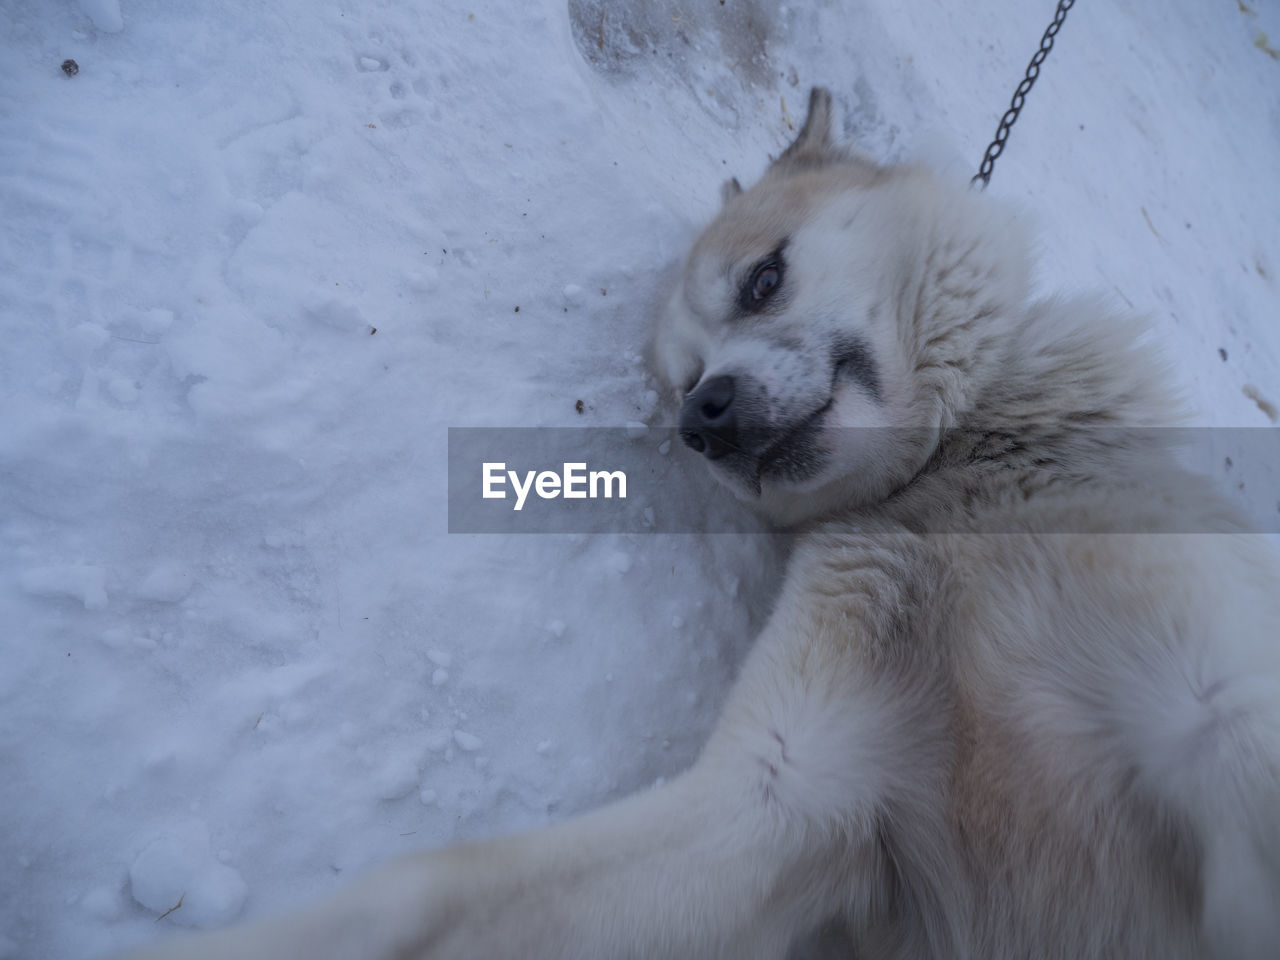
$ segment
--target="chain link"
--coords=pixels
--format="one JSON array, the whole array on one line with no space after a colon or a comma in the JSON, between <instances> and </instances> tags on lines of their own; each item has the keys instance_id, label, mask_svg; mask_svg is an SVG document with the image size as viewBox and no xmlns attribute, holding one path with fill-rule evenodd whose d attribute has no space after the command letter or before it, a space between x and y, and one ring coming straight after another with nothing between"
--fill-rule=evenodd
<instances>
[{"instance_id":1,"label":"chain link","mask_svg":"<svg viewBox=\"0 0 1280 960\"><path fill-rule=\"evenodd\" d=\"M1052 48L1055 37L1065 20L1067 13L1074 4L1074 0L1059 0L1054 18L1042 37L1040 46L1028 65L1024 78L1018 86L1012 99L1010 107L1001 118L995 137L988 147L981 163L979 171L971 180L971 187L981 182L981 189L985 190L989 182L996 158L1001 155L1012 126L1018 117L1027 95L1038 77L1041 65Z\"/></svg>"}]
</instances>

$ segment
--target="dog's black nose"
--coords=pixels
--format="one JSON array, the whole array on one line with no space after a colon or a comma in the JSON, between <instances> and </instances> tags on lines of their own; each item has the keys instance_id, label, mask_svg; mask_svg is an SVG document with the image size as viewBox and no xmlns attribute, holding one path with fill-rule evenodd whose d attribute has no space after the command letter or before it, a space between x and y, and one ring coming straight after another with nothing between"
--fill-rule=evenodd
<instances>
[{"instance_id":1,"label":"dog's black nose","mask_svg":"<svg viewBox=\"0 0 1280 960\"><path fill-rule=\"evenodd\" d=\"M710 378L687 396L680 410L679 431L682 441L693 450L704 454L711 460L739 447L736 411L733 406L736 389L735 379L727 374Z\"/></svg>"}]
</instances>

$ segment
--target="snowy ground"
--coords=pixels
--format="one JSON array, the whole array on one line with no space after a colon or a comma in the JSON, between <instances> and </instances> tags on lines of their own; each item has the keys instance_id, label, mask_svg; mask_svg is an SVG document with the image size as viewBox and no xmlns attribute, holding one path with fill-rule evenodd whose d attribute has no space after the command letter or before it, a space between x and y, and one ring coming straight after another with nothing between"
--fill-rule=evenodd
<instances>
[{"instance_id":1,"label":"snowy ground","mask_svg":"<svg viewBox=\"0 0 1280 960\"><path fill-rule=\"evenodd\" d=\"M562 817L680 770L694 755L778 576L779 549L764 538L721 536L448 536L445 525L445 428L462 425L615 425L662 417L640 358L657 292L730 173L752 179L785 143L813 82L839 92L847 132L880 157L953 153L961 176L976 162L1052 11L1052 2L961 3L553 0L169 3L153 0L0 0L0 859L0 957L90 958L185 924L216 924L313 895L398 852ZM1280 397L1280 60L1280 8L1260 0L1126 0L1075 7L996 171L992 192L1027 202L1040 231L1046 288L1094 289L1153 317L1202 423L1268 427ZM1223 482L1275 501L1276 475L1241 448Z\"/></svg>"}]
</instances>

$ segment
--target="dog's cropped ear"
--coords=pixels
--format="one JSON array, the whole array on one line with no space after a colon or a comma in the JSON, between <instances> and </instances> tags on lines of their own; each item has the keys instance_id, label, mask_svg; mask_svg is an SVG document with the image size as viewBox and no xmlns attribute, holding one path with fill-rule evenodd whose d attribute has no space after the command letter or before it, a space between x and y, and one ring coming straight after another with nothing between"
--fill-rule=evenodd
<instances>
[{"instance_id":1,"label":"dog's cropped ear","mask_svg":"<svg viewBox=\"0 0 1280 960\"><path fill-rule=\"evenodd\" d=\"M743 193L743 188L735 176L724 182L721 187L720 194L722 205L727 204L733 199Z\"/></svg>"},{"instance_id":2,"label":"dog's cropped ear","mask_svg":"<svg viewBox=\"0 0 1280 960\"><path fill-rule=\"evenodd\" d=\"M775 165L818 165L836 152L831 140L832 106L832 96L826 88L816 87L811 88L807 116L795 140L775 161Z\"/></svg>"}]
</instances>

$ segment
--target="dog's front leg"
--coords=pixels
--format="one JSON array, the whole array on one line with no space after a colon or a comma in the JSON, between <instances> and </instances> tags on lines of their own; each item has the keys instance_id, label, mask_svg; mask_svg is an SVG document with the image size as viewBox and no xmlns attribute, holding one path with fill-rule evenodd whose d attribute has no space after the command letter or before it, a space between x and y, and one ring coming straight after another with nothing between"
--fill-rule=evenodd
<instances>
[{"instance_id":1,"label":"dog's front leg","mask_svg":"<svg viewBox=\"0 0 1280 960\"><path fill-rule=\"evenodd\" d=\"M778 805L767 789L768 768L728 770L723 759L700 765L668 784L554 828L405 857L369 874L329 900L305 911L161 946L148 960L375 960L397 958L432 960L579 960L728 958L781 960L790 941L840 910L836 898L847 879L842 858L830 846L847 842L813 829Z\"/></svg>"},{"instance_id":2,"label":"dog's front leg","mask_svg":"<svg viewBox=\"0 0 1280 960\"><path fill-rule=\"evenodd\" d=\"M746 665L719 725L697 765L667 785L550 829L407 857L378 870L316 909L188 943L160 956L254 960L374 960L393 957L438 960L590 960L678 958L782 958L792 940L837 914L857 924L884 894L884 850L877 828L887 803L910 802L913 794L936 795L922 781L936 765L912 747L924 738L938 707L923 687L904 697L901 666L885 646L883 612L903 609L897 586L888 580L873 590L840 598L789 589Z\"/></svg>"}]
</instances>

